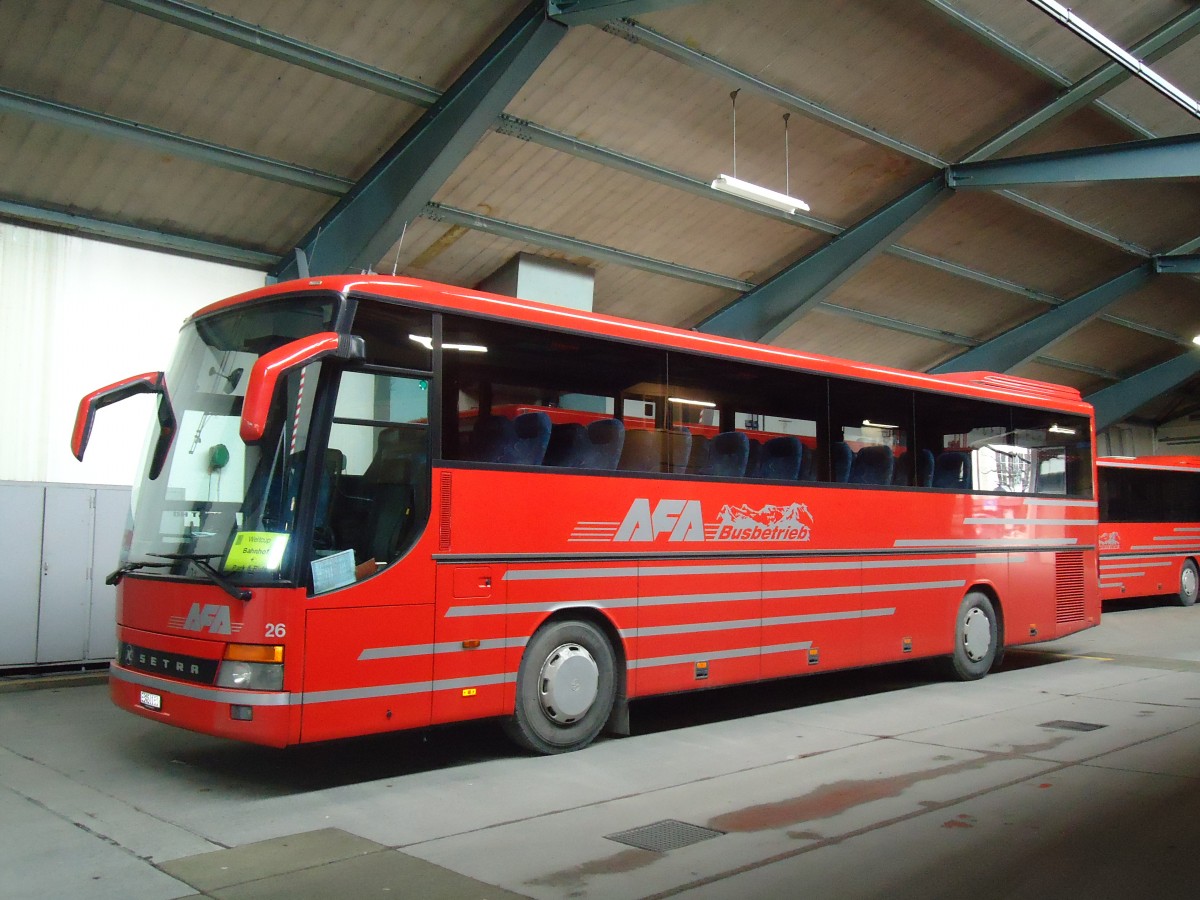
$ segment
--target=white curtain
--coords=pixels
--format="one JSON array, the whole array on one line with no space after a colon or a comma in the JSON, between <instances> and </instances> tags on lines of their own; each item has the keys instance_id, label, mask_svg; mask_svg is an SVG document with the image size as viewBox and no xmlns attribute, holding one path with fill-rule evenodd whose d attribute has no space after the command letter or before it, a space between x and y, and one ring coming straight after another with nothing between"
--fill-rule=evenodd
<instances>
[{"instance_id":1,"label":"white curtain","mask_svg":"<svg viewBox=\"0 0 1200 900\"><path fill-rule=\"evenodd\" d=\"M84 394L128 376L167 368L179 328L186 316L207 304L265 283L261 272L0 223L0 480L131 485L155 407L155 398L141 395L98 411L84 463L77 462L69 450L77 403Z\"/></svg>"}]
</instances>

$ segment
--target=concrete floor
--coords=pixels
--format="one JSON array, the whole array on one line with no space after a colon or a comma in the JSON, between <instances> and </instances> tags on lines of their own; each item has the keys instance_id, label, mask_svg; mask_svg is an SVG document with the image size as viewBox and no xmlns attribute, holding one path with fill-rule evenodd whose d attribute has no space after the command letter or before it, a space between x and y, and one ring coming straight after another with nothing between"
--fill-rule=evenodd
<instances>
[{"instance_id":1,"label":"concrete floor","mask_svg":"<svg viewBox=\"0 0 1200 900\"><path fill-rule=\"evenodd\" d=\"M1200 889L1200 858L1193 848L1200 800L1200 611L1144 600L1106 609L1102 626L1069 639L1010 654L1002 670L971 685L938 682L920 663L635 704L632 737L604 740L580 753L538 759L515 752L492 723L274 751L194 735L138 719L109 706L104 685L39 681L36 689L0 679L0 898L312 898L385 896L423 898L835 897L862 898L1195 897ZM640 849L610 837L643 826L663 850Z\"/></svg>"}]
</instances>

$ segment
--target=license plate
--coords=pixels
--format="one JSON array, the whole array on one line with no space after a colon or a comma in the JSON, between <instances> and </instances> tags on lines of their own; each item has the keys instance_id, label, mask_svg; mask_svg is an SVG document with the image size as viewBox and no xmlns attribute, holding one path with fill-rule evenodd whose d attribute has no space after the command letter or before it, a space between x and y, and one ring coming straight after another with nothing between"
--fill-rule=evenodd
<instances>
[{"instance_id":1,"label":"license plate","mask_svg":"<svg viewBox=\"0 0 1200 900\"><path fill-rule=\"evenodd\" d=\"M161 710L162 704L162 697L158 694L146 691L140 691L139 700L140 704L145 707L152 710Z\"/></svg>"}]
</instances>

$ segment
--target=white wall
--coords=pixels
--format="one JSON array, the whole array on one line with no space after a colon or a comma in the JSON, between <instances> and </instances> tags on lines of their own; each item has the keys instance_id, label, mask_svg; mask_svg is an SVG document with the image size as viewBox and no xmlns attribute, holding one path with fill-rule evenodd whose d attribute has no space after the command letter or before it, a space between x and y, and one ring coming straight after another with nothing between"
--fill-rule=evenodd
<instances>
[{"instance_id":1,"label":"white wall","mask_svg":"<svg viewBox=\"0 0 1200 900\"><path fill-rule=\"evenodd\" d=\"M84 463L77 462L69 450L77 403L84 394L130 375L165 369L169 365L180 324L190 313L221 298L262 286L265 276L261 272L0 223L0 435L0 480L131 485L150 421L154 418L155 397L138 396L98 411Z\"/></svg>"}]
</instances>

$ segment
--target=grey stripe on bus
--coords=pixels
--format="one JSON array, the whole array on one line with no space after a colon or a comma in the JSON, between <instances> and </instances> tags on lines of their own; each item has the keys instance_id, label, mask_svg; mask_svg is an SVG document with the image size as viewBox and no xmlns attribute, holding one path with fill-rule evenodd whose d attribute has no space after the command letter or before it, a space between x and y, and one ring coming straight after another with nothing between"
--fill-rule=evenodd
<instances>
[{"instance_id":1,"label":"grey stripe on bus","mask_svg":"<svg viewBox=\"0 0 1200 900\"><path fill-rule=\"evenodd\" d=\"M464 653L480 650L515 648L523 647L528 638L499 638L495 639L481 640L477 647L464 648L461 641L454 641L435 644L407 645L364 649L358 657L358 661L399 658L422 655L436 655L454 653Z\"/></svg>"},{"instance_id":2,"label":"grey stripe on bus","mask_svg":"<svg viewBox=\"0 0 1200 900\"><path fill-rule=\"evenodd\" d=\"M722 651L700 651L675 656L644 659L630 661L628 665L629 670L703 661L742 658L760 655L809 650L812 645L811 641L795 643L758 647L753 647Z\"/></svg>"},{"instance_id":3,"label":"grey stripe on bus","mask_svg":"<svg viewBox=\"0 0 1200 900\"><path fill-rule=\"evenodd\" d=\"M932 590L965 586L965 579L956 580L866 585L845 585L826 587L788 589L768 591L754 590L750 591L650 596L638 598L616 598L593 600L580 603L571 601L555 601L519 604L452 607L446 613L446 617L462 617L476 615L496 615L522 613L551 612L561 609L587 608L604 609L661 606L684 604L773 600L825 596L853 595L882 592Z\"/></svg>"},{"instance_id":4,"label":"grey stripe on bus","mask_svg":"<svg viewBox=\"0 0 1200 900\"><path fill-rule=\"evenodd\" d=\"M1097 508L1099 502L1092 500L1062 500L1040 499L1033 499L1024 501L1024 505L1033 506Z\"/></svg>"},{"instance_id":5,"label":"grey stripe on bus","mask_svg":"<svg viewBox=\"0 0 1200 900\"><path fill-rule=\"evenodd\" d=\"M294 695L284 692L249 692L197 685L165 679L121 668L114 663L110 667L110 678L165 692L170 694L214 702L240 705L269 707L290 705L298 702Z\"/></svg>"},{"instance_id":6,"label":"grey stripe on bus","mask_svg":"<svg viewBox=\"0 0 1200 900\"><path fill-rule=\"evenodd\" d=\"M969 525L1026 525L1081 526L1094 526L1098 524L1098 519L1026 519L979 516L964 518L963 523Z\"/></svg>"},{"instance_id":7,"label":"grey stripe on bus","mask_svg":"<svg viewBox=\"0 0 1200 900\"><path fill-rule=\"evenodd\" d=\"M896 547L916 548L967 548L1008 547L1014 549L1046 549L1060 547L1064 549L1077 549L1078 538L1032 538L1028 539L1016 538L971 538L967 539L898 539L895 543Z\"/></svg>"},{"instance_id":8,"label":"grey stripe on bus","mask_svg":"<svg viewBox=\"0 0 1200 900\"><path fill-rule=\"evenodd\" d=\"M473 677L374 686L363 688L354 688L307 692L301 695L302 703L320 703L362 699L372 699L443 690L450 690L493 685L515 682L516 678L515 672Z\"/></svg>"},{"instance_id":9,"label":"grey stripe on bus","mask_svg":"<svg viewBox=\"0 0 1200 900\"><path fill-rule=\"evenodd\" d=\"M1118 569L1128 565L1135 565L1142 568L1151 568L1166 567L1172 564L1170 560L1155 562L1141 562L1140 560L1148 560L1158 557L1150 557L1131 555L1130 556L1110 557L1123 560L1123 562L1115 563L1101 563L1099 567L1102 570ZM1173 557L1176 554L1169 554Z\"/></svg>"},{"instance_id":10,"label":"grey stripe on bus","mask_svg":"<svg viewBox=\"0 0 1200 900\"><path fill-rule=\"evenodd\" d=\"M1200 552L1200 545L1193 545L1191 546L1174 546L1170 548L1172 555L1191 555ZM1162 545L1133 545L1130 549L1134 551L1157 550L1162 550Z\"/></svg>"},{"instance_id":11,"label":"grey stripe on bus","mask_svg":"<svg viewBox=\"0 0 1200 900\"><path fill-rule=\"evenodd\" d=\"M709 622L670 626L640 627L621 630L620 635L625 638L647 637L719 631L753 627L775 627L793 624L808 624L820 622L870 618L895 615L895 607L863 610L858 610L741 620L730 622Z\"/></svg>"},{"instance_id":12,"label":"grey stripe on bus","mask_svg":"<svg viewBox=\"0 0 1200 900\"><path fill-rule=\"evenodd\" d=\"M503 577L507 581L559 580L589 578L673 576L729 574L782 573L790 572L937 567L956 565L991 565L1025 561L1023 556L1003 557L994 554L940 559L902 559L824 562L770 563L733 565L641 566L636 564L624 567L508 570Z\"/></svg>"}]
</instances>

